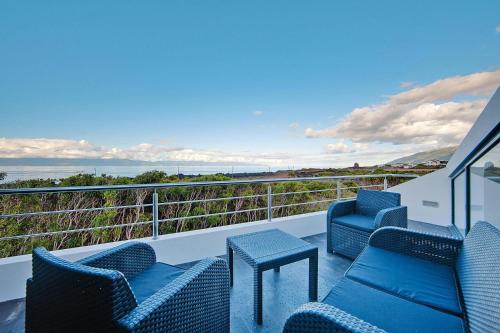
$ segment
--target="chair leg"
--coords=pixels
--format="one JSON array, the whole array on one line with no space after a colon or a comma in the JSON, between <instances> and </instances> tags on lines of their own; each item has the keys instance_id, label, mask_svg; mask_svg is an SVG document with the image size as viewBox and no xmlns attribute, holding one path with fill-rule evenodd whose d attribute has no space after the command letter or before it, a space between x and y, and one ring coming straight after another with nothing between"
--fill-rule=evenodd
<instances>
[{"instance_id":1,"label":"chair leg","mask_svg":"<svg viewBox=\"0 0 500 333\"><path fill-rule=\"evenodd\" d=\"M332 232L331 224L328 220L327 223L327 252L329 253L333 253L332 236L331 238Z\"/></svg>"},{"instance_id":2,"label":"chair leg","mask_svg":"<svg viewBox=\"0 0 500 333\"><path fill-rule=\"evenodd\" d=\"M314 255L309 258L309 301L312 302L316 302L318 297L318 255L317 250Z\"/></svg>"},{"instance_id":3,"label":"chair leg","mask_svg":"<svg viewBox=\"0 0 500 333\"><path fill-rule=\"evenodd\" d=\"M234 286L233 285L233 251L228 245L227 248L227 252L229 271L229 279L230 287Z\"/></svg>"},{"instance_id":4,"label":"chair leg","mask_svg":"<svg viewBox=\"0 0 500 333\"><path fill-rule=\"evenodd\" d=\"M254 268L254 318L256 322L258 325L262 325L262 306L263 308L262 301L262 271L257 268Z\"/></svg>"}]
</instances>

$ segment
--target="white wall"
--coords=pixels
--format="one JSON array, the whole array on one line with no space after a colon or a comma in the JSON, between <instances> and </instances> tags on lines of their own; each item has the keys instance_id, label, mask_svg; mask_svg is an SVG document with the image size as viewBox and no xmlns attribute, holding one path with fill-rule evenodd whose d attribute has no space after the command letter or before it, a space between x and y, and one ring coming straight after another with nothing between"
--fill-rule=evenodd
<instances>
[{"instance_id":1,"label":"white wall","mask_svg":"<svg viewBox=\"0 0 500 333\"><path fill-rule=\"evenodd\" d=\"M411 180L405 183L389 188L387 191L401 194L402 205L408 206L408 219L440 225L448 225L452 223L451 218L451 182L448 176L449 171L445 168ZM436 202L438 207L423 206L423 200Z\"/></svg>"},{"instance_id":2,"label":"white wall","mask_svg":"<svg viewBox=\"0 0 500 333\"><path fill-rule=\"evenodd\" d=\"M304 237L326 232L326 211L325 211L282 218L277 218L270 222L266 220L213 228L166 235L160 236L156 241L150 238L136 239L151 245L155 250L158 260L172 265L199 260L205 257L223 255L226 251L226 238L230 236L274 228L278 228L298 237ZM31 275L31 254L0 259L0 302L25 297L25 282ZM74 261L115 246L124 242L111 243L54 251L54 254L68 260Z\"/></svg>"}]
</instances>

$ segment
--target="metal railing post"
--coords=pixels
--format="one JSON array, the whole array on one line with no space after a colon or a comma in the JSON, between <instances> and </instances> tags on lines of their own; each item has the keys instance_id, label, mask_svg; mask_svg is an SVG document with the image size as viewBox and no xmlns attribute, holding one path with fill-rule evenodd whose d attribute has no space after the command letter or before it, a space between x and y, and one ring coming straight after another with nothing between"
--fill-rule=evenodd
<instances>
[{"instance_id":1,"label":"metal railing post","mask_svg":"<svg viewBox=\"0 0 500 333\"><path fill-rule=\"evenodd\" d=\"M267 192L267 215L269 223L271 220L272 222L272 189L271 185L268 185Z\"/></svg>"},{"instance_id":2,"label":"metal railing post","mask_svg":"<svg viewBox=\"0 0 500 333\"><path fill-rule=\"evenodd\" d=\"M384 177L384 191L387 190L388 186L387 177Z\"/></svg>"},{"instance_id":3,"label":"metal railing post","mask_svg":"<svg viewBox=\"0 0 500 333\"><path fill-rule=\"evenodd\" d=\"M153 195L153 200L152 204L154 205L152 207L153 211L153 215L152 228L153 239L157 239L158 237L158 194L155 188Z\"/></svg>"},{"instance_id":4,"label":"metal railing post","mask_svg":"<svg viewBox=\"0 0 500 333\"><path fill-rule=\"evenodd\" d=\"M336 196L337 201L341 200L341 183L338 179L337 182L337 198Z\"/></svg>"}]
</instances>

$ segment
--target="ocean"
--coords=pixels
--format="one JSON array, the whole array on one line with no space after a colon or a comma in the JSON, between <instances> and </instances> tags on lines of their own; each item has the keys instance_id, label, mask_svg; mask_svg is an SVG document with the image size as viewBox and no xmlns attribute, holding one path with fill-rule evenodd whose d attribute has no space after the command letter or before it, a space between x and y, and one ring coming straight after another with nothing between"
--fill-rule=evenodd
<instances>
[{"instance_id":1,"label":"ocean","mask_svg":"<svg viewBox=\"0 0 500 333\"><path fill-rule=\"evenodd\" d=\"M69 165L47 166L40 166L24 165L12 166L0 166L0 171L8 174L2 183L18 180L39 179L60 179L79 174L92 174L99 175L104 174L114 176L118 176L133 177L148 171L155 170L163 171L170 175L180 174L189 175L204 175L220 173L228 174L239 173L273 172L283 168L262 166L242 165L235 166L221 165L188 165L176 166L168 165L164 166L158 165L153 166L143 165L119 166L109 166L103 165L94 167L92 166L73 166Z\"/></svg>"}]
</instances>

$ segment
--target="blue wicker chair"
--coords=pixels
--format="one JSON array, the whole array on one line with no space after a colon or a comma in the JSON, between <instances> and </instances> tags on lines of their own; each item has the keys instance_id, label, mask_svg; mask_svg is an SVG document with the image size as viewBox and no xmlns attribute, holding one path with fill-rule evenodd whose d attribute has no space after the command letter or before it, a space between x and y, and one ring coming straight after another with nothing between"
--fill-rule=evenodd
<instances>
[{"instance_id":1,"label":"blue wicker chair","mask_svg":"<svg viewBox=\"0 0 500 333\"><path fill-rule=\"evenodd\" d=\"M284 333L310 333L343 332L372 333L393 332L404 333L417 332L436 333L445 332L498 333L500 328L500 231L487 222L477 222L464 241L458 236L443 237L395 227L385 227L374 232L369 241L369 245L354 262L341 280L320 303L308 303L302 306L289 317L284 328Z\"/></svg>"},{"instance_id":2,"label":"blue wicker chair","mask_svg":"<svg viewBox=\"0 0 500 333\"><path fill-rule=\"evenodd\" d=\"M365 247L371 234L378 228L388 226L407 227L407 206L400 206L400 194L396 193L368 190L359 190L356 200L341 201L333 203L329 208L327 216L327 252L333 251L353 259L357 257Z\"/></svg>"},{"instance_id":3,"label":"blue wicker chair","mask_svg":"<svg viewBox=\"0 0 500 333\"><path fill-rule=\"evenodd\" d=\"M229 288L229 274L226 261L216 258L206 258L187 270L157 262L155 253L151 246L138 242L127 243L76 262L70 262L57 257L40 247L33 250L33 275L27 282L26 313L26 332L33 332L229 332L230 317Z\"/></svg>"}]
</instances>

